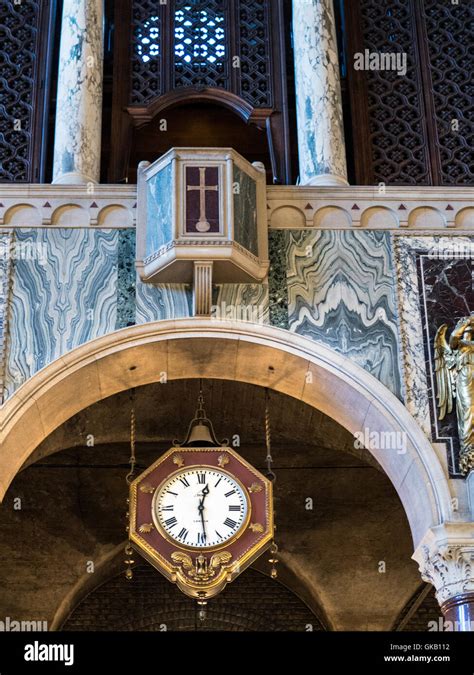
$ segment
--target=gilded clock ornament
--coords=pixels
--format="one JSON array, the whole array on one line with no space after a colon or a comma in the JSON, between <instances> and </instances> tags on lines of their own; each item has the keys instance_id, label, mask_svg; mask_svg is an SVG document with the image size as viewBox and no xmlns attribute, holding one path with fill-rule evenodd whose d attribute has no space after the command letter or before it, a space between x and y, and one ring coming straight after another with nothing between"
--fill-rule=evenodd
<instances>
[{"instance_id":1,"label":"gilded clock ornament","mask_svg":"<svg viewBox=\"0 0 474 675\"><path fill-rule=\"evenodd\" d=\"M153 493L155 488L146 483L144 483L140 486L140 490L145 493L151 494Z\"/></svg>"},{"instance_id":2,"label":"gilded clock ornament","mask_svg":"<svg viewBox=\"0 0 474 675\"><path fill-rule=\"evenodd\" d=\"M187 595L196 599L201 607L231 582L260 555L271 546L273 538L273 503L271 482L235 451L217 440L211 423L205 414L201 391L198 401L198 409L184 441L173 446L130 484L129 536L134 548L159 571ZM260 485L259 491L250 491L247 486Z\"/></svg>"},{"instance_id":3,"label":"gilded clock ornament","mask_svg":"<svg viewBox=\"0 0 474 675\"><path fill-rule=\"evenodd\" d=\"M224 468L229 462L230 461L227 455L221 455L218 460L218 465L222 468Z\"/></svg>"}]
</instances>

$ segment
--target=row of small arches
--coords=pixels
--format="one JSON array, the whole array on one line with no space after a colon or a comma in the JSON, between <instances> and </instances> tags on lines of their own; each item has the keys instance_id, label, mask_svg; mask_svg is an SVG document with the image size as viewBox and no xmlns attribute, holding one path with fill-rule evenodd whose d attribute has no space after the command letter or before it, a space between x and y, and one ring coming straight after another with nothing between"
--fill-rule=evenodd
<instances>
[{"instance_id":1,"label":"row of small arches","mask_svg":"<svg viewBox=\"0 0 474 675\"><path fill-rule=\"evenodd\" d=\"M455 214L454 218L449 218L441 211L433 207L424 206L415 208L410 211L397 212L385 206L373 206L366 209L361 213L357 212L357 220L354 220L350 212L339 206L325 206L317 209L313 216L309 218L307 212L295 206L286 205L275 208L270 215L270 227L277 229L283 228L302 229L310 227L325 229L356 227L375 229L396 229L407 224L409 228L426 229L445 228L454 222L454 226L460 228L474 228L474 207L464 207Z\"/></svg>"},{"instance_id":2,"label":"row of small arches","mask_svg":"<svg viewBox=\"0 0 474 675\"><path fill-rule=\"evenodd\" d=\"M270 227L278 229L282 228L303 229L314 227L320 229L359 227L366 229L396 229L407 224L408 228L425 229L444 229L452 224L458 228L474 228L474 207L464 207L448 219L447 215L440 210L433 207L417 207L408 212L403 212L405 217L385 206L375 206L364 209L355 222L350 212L339 206L327 206L317 209L311 219L301 208L289 204L275 208L270 215ZM86 227L92 224L101 227L131 227L134 223L134 217L130 209L120 204L111 204L99 209L92 223L90 210L77 204L60 205L46 215L38 206L30 204L15 204L5 211L3 222L4 226L40 226L46 224L54 226Z\"/></svg>"},{"instance_id":3,"label":"row of small arches","mask_svg":"<svg viewBox=\"0 0 474 675\"><path fill-rule=\"evenodd\" d=\"M37 205L27 204L16 204L6 209L2 223L6 226L12 225L17 226L39 226L47 224L53 226L86 227L92 224L102 227L133 227L134 218L130 210L121 204L109 205L102 208L98 207L97 214L92 223L90 210L77 204L64 204L54 208L49 207L41 209Z\"/></svg>"}]
</instances>

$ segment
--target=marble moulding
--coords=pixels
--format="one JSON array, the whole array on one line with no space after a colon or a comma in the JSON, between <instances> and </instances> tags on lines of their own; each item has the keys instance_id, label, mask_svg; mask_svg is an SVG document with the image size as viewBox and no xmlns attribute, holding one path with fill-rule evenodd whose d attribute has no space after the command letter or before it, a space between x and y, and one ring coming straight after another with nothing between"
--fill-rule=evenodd
<instances>
[{"instance_id":1,"label":"marble moulding","mask_svg":"<svg viewBox=\"0 0 474 675\"><path fill-rule=\"evenodd\" d=\"M267 186L267 195L269 228L274 229L361 229L401 231L440 234L465 231L474 230L474 196L467 188L393 187L382 184L378 186L323 187L307 186Z\"/></svg>"}]
</instances>

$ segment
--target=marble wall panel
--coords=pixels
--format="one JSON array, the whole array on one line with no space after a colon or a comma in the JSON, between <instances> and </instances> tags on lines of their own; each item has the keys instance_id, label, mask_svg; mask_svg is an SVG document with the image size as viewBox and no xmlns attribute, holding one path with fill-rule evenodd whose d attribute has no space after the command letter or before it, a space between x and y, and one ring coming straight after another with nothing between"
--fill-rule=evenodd
<instances>
[{"instance_id":1,"label":"marble wall panel","mask_svg":"<svg viewBox=\"0 0 474 675\"><path fill-rule=\"evenodd\" d=\"M137 324L173 318L181 318L191 316L192 299L192 295L190 286L186 284L158 284L142 283L137 274L136 285L136 318L135 320Z\"/></svg>"},{"instance_id":2,"label":"marble wall panel","mask_svg":"<svg viewBox=\"0 0 474 675\"><path fill-rule=\"evenodd\" d=\"M136 304L135 298L136 292L135 249L135 230L130 228L128 229L119 230L117 246L117 310L116 329L127 327L135 324Z\"/></svg>"},{"instance_id":3,"label":"marble wall panel","mask_svg":"<svg viewBox=\"0 0 474 675\"><path fill-rule=\"evenodd\" d=\"M10 315L5 382L9 394L34 373L64 353L85 342L115 329L117 321L117 252L118 230L104 230L53 228L49 229L19 229L15 230L16 246L19 252L14 262L14 267Z\"/></svg>"},{"instance_id":4,"label":"marble wall panel","mask_svg":"<svg viewBox=\"0 0 474 675\"><path fill-rule=\"evenodd\" d=\"M287 269L286 256L289 236L289 232L284 230L269 230L269 253L270 265L268 282L269 294L269 320L272 325L284 329L288 329L288 300Z\"/></svg>"},{"instance_id":5,"label":"marble wall panel","mask_svg":"<svg viewBox=\"0 0 474 675\"><path fill-rule=\"evenodd\" d=\"M217 319L226 320L249 321L253 323L269 324L269 303L268 284L223 284L215 287L213 295L213 307L212 316Z\"/></svg>"},{"instance_id":6,"label":"marble wall panel","mask_svg":"<svg viewBox=\"0 0 474 675\"><path fill-rule=\"evenodd\" d=\"M288 231L287 254L287 274L289 330L325 344L348 357L376 377L396 395L402 399L402 381L399 363L397 328L396 290L394 277L390 235L384 232L320 231Z\"/></svg>"}]
</instances>

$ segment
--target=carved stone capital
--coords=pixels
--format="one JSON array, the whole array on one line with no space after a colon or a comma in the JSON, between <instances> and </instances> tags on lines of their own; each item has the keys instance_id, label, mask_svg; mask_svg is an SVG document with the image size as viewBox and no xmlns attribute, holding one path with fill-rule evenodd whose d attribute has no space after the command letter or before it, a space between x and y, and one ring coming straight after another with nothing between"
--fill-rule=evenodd
<instances>
[{"instance_id":1,"label":"carved stone capital","mask_svg":"<svg viewBox=\"0 0 474 675\"><path fill-rule=\"evenodd\" d=\"M436 596L440 606L456 596L474 592L474 523L449 523L431 528L422 540L412 557L418 563L420 572L423 580L432 584L436 590Z\"/></svg>"},{"instance_id":2,"label":"carved stone capital","mask_svg":"<svg viewBox=\"0 0 474 675\"><path fill-rule=\"evenodd\" d=\"M464 474L468 474L472 471L474 471L474 447L470 446L468 449L461 453L460 460L460 466L461 470Z\"/></svg>"}]
</instances>

